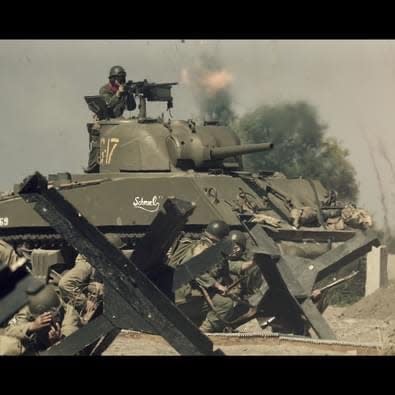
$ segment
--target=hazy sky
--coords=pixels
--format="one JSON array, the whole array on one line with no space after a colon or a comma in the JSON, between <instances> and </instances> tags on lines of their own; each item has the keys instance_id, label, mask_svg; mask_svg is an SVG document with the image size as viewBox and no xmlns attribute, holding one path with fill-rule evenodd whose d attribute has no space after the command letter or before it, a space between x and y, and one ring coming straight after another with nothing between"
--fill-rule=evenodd
<instances>
[{"instance_id":1,"label":"hazy sky","mask_svg":"<svg viewBox=\"0 0 395 395\"><path fill-rule=\"evenodd\" d=\"M395 41L269 40L239 41L206 40L166 41L141 40L137 41L68 41L0 41L0 117L2 125L0 136L0 190L10 190L14 184L37 169L45 174L65 171L80 172L87 162L88 138L85 124L92 118L82 96L97 94L100 87L106 82L109 68L116 63L126 67L129 79L138 80L146 78L158 82L179 81L182 69L195 65L203 51L217 54L228 71L233 74L232 92L234 96L234 108L240 116L260 104L271 104L283 101L305 100L316 106L322 121L328 124L327 134L338 138L350 152L350 159L356 169L361 191L359 204L372 212L376 221L382 223L383 213L378 181L368 149L367 139L371 147L381 175L390 222L394 221L393 208L395 201L395 175L391 167L395 160L395 136L393 129L395 122ZM188 118L198 114L197 103L189 86L181 85L173 90L174 104L173 114L176 119Z\"/></svg>"}]
</instances>

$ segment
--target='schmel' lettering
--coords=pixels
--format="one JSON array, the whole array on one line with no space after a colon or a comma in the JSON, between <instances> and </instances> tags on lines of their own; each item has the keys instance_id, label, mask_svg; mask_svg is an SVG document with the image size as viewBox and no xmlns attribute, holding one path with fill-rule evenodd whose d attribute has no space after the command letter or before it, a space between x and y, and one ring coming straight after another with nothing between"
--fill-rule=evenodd
<instances>
[{"instance_id":1,"label":"'schmel' lettering","mask_svg":"<svg viewBox=\"0 0 395 395\"><path fill-rule=\"evenodd\" d=\"M137 196L134 198L133 205L136 209L137 208L150 212L155 212L159 210L160 204L158 201L158 198L155 194L151 200L146 200L142 197Z\"/></svg>"}]
</instances>

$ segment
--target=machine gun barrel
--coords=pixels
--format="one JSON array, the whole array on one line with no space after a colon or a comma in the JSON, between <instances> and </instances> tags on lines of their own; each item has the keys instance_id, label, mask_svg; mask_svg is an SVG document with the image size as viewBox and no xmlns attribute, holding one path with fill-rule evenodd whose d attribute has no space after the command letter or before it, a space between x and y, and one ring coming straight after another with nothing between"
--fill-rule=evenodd
<instances>
[{"instance_id":1,"label":"machine gun barrel","mask_svg":"<svg viewBox=\"0 0 395 395\"><path fill-rule=\"evenodd\" d=\"M142 95L150 101L166 101L171 100L171 95L170 93L171 87L178 84L177 82L161 83L151 83L146 80L142 81L130 81L132 80L126 82L125 89L128 93L138 95Z\"/></svg>"},{"instance_id":2,"label":"machine gun barrel","mask_svg":"<svg viewBox=\"0 0 395 395\"><path fill-rule=\"evenodd\" d=\"M211 159L215 160L218 159L224 159L228 157L252 153L259 152L272 149L273 147L273 143L261 143L257 144L252 144L238 145L222 147L213 148L211 151Z\"/></svg>"}]
</instances>

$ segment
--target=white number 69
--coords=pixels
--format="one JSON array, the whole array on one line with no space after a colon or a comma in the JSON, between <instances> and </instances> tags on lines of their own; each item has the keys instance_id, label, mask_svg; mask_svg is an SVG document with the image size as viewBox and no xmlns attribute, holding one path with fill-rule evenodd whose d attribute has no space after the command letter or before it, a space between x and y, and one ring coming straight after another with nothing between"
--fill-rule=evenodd
<instances>
[{"instance_id":1,"label":"white number 69","mask_svg":"<svg viewBox=\"0 0 395 395\"><path fill-rule=\"evenodd\" d=\"M9 222L9 221L8 217L0 217L0 226L8 226Z\"/></svg>"}]
</instances>

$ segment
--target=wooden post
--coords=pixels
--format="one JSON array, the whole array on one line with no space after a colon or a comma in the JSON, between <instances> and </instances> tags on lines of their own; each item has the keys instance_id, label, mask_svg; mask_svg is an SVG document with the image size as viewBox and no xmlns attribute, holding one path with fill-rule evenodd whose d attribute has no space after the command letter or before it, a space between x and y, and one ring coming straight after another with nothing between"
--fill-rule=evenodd
<instances>
[{"instance_id":1,"label":"wooden post","mask_svg":"<svg viewBox=\"0 0 395 395\"><path fill-rule=\"evenodd\" d=\"M388 274L387 270L388 264L388 254L386 245L382 245L378 247L373 247L371 252L367 256L366 279L365 292L365 296L369 295L376 291L377 289L386 287L388 284Z\"/></svg>"}]
</instances>

